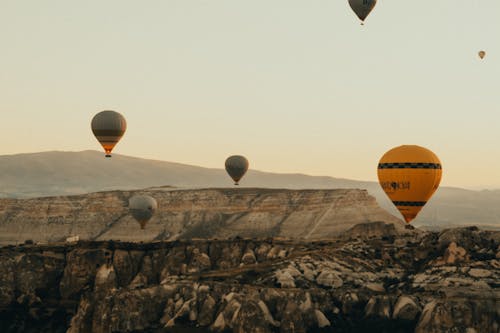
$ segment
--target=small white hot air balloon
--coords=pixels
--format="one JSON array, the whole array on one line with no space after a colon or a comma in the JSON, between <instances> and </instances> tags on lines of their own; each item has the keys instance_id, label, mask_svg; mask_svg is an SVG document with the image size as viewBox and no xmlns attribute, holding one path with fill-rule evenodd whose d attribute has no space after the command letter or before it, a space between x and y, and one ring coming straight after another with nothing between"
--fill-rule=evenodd
<instances>
[{"instance_id":1,"label":"small white hot air balloon","mask_svg":"<svg viewBox=\"0 0 500 333\"><path fill-rule=\"evenodd\" d=\"M143 230L146 224L152 218L158 207L156 200L152 197L147 195L135 195L129 199L129 209L130 213L140 225Z\"/></svg>"}]
</instances>

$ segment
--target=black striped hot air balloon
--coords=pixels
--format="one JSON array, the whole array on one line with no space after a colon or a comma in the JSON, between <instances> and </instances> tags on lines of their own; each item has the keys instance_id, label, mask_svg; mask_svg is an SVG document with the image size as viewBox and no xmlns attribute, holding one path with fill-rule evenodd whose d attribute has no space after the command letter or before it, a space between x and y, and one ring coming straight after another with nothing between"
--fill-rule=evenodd
<instances>
[{"instance_id":1,"label":"black striped hot air balloon","mask_svg":"<svg viewBox=\"0 0 500 333\"><path fill-rule=\"evenodd\" d=\"M116 144L119 142L126 130L127 126L125 118L119 113L115 111L108 110L97 113L93 118L91 122L91 129L96 138L105 150L106 157L111 157L111 153Z\"/></svg>"},{"instance_id":2,"label":"black striped hot air balloon","mask_svg":"<svg viewBox=\"0 0 500 333\"><path fill-rule=\"evenodd\" d=\"M385 153L380 160L378 166L378 177L381 187L408 223L412 221L438 188L442 174L442 168L441 163L437 156L431 151L425 148L414 145L404 145L392 149Z\"/></svg>"}]
</instances>

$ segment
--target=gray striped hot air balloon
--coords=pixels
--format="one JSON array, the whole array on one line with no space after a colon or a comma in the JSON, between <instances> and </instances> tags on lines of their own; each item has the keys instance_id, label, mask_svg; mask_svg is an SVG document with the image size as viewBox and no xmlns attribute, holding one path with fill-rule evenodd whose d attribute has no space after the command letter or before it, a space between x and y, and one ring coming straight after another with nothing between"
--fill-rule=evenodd
<instances>
[{"instance_id":1,"label":"gray striped hot air balloon","mask_svg":"<svg viewBox=\"0 0 500 333\"><path fill-rule=\"evenodd\" d=\"M146 224L152 218L158 207L157 202L153 197L146 195L135 195L129 199L129 212L140 225L143 230Z\"/></svg>"},{"instance_id":2,"label":"gray striped hot air balloon","mask_svg":"<svg viewBox=\"0 0 500 333\"><path fill-rule=\"evenodd\" d=\"M239 182L244 175L247 171L249 167L249 163L247 159L243 156L239 155L234 155L227 158L225 162L225 168L230 177L235 181L234 185L239 185Z\"/></svg>"},{"instance_id":3,"label":"gray striped hot air balloon","mask_svg":"<svg viewBox=\"0 0 500 333\"><path fill-rule=\"evenodd\" d=\"M125 118L119 113L114 111L108 110L100 112L94 116L91 122L91 128L93 133L104 149L106 157L111 157L111 153L116 144L119 142L126 130L127 126Z\"/></svg>"},{"instance_id":4,"label":"gray striped hot air balloon","mask_svg":"<svg viewBox=\"0 0 500 333\"><path fill-rule=\"evenodd\" d=\"M364 21L373 9L377 1L378 0L349 0L349 4L352 9L358 17L362 22L362 25Z\"/></svg>"}]
</instances>

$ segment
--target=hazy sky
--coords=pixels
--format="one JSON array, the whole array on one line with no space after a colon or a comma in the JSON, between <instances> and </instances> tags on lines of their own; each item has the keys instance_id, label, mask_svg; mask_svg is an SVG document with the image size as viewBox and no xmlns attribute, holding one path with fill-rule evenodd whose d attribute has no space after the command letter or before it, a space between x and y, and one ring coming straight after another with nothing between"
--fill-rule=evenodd
<instances>
[{"instance_id":1,"label":"hazy sky","mask_svg":"<svg viewBox=\"0 0 500 333\"><path fill-rule=\"evenodd\" d=\"M44 1L0 0L0 154L58 150L100 149L90 130L90 119L97 112L107 108L121 112L128 119L128 132L116 148L115 153L221 168L226 157L235 153L247 155L255 169L279 172L294 172L376 181L376 166L381 155L390 148L403 144L418 144L433 150L443 162L443 184L470 187L500 187L500 45L499 0L380 0L364 26L360 26L345 0L228 0L130 1L126 0ZM487 57L481 62L476 55L481 48L487 51Z\"/></svg>"}]
</instances>

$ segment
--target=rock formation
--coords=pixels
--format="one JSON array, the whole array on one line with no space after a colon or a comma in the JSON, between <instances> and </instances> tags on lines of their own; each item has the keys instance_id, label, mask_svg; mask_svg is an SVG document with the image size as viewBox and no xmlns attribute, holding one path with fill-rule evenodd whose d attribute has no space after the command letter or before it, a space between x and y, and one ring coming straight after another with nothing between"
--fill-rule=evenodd
<instances>
[{"instance_id":1,"label":"rock formation","mask_svg":"<svg viewBox=\"0 0 500 333\"><path fill-rule=\"evenodd\" d=\"M396 237L379 236L332 239L312 242L279 239L181 240L170 242L132 243L109 241L83 241L67 244L6 246L0 249L0 332L226 332L401 332L434 333L457 332L498 333L500 326L500 262L497 257L500 233L469 228L435 233L410 232ZM451 248L466 251L461 260L443 260Z\"/></svg>"},{"instance_id":2,"label":"rock formation","mask_svg":"<svg viewBox=\"0 0 500 333\"><path fill-rule=\"evenodd\" d=\"M384 228L393 233L405 230L404 223L379 207L374 199L364 190L289 190L244 188L221 189L178 190L159 188L140 191L118 191L94 193L85 195L28 199L0 199L0 245L21 243L27 240L44 243L64 240L72 236L78 236L82 240L103 240L142 241L206 238L226 239L238 236L243 237L279 237L313 239L327 238L338 235L357 224L378 221L390 224ZM128 198L137 192L153 196L158 201L159 209L144 231L140 230L138 225L128 213Z\"/></svg>"}]
</instances>

